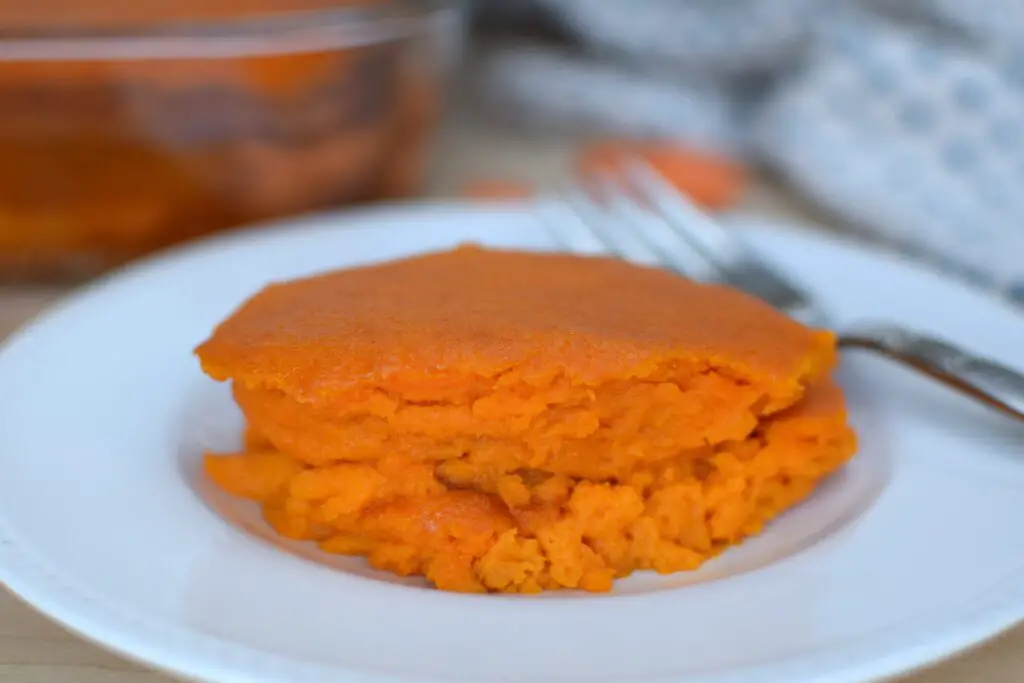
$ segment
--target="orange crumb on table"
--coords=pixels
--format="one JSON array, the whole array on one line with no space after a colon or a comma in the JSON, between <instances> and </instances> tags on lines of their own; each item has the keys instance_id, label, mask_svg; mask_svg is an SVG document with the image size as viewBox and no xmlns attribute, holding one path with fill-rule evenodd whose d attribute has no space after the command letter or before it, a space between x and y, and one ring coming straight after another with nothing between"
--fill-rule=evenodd
<instances>
[{"instance_id":1,"label":"orange crumb on table","mask_svg":"<svg viewBox=\"0 0 1024 683\"><path fill-rule=\"evenodd\" d=\"M747 184L747 170L742 164L723 155L694 149L678 143L659 141L608 140L592 143L582 148L576 160L577 171L584 174L604 169L621 168L623 162L631 158L638 158L647 162L681 192L686 194L696 203L708 209L717 210L729 208L739 203Z\"/></svg>"},{"instance_id":2,"label":"orange crumb on table","mask_svg":"<svg viewBox=\"0 0 1024 683\"><path fill-rule=\"evenodd\" d=\"M527 183L521 182L501 180L478 180L465 185L460 194L464 198L491 200L509 200L530 198L536 194L536 188Z\"/></svg>"},{"instance_id":3,"label":"orange crumb on table","mask_svg":"<svg viewBox=\"0 0 1024 683\"><path fill-rule=\"evenodd\" d=\"M856 450L840 390L828 377L836 358L833 335L803 327L740 292L605 258L462 249L270 285L241 306L196 350L204 370L217 380L229 380L249 426L242 454L207 454L205 471L215 484L232 494L260 502L270 526L285 537L316 542L327 552L362 555L375 567L403 575L423 575L440 589L471 592L531 592L561 588L608 591L614 579L643 568L667 573L694 569L810 494L820 479L841 466Z\"/></svg>"}]
</instances>

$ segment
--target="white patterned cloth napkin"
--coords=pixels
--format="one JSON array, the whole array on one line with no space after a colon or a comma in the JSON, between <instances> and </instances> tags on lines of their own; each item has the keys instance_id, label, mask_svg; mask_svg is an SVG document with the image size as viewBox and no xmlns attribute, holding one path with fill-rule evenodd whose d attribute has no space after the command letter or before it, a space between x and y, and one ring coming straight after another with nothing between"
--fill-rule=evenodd
<instances>
[{"instance_id":1,"label":"white patterned cloth napkin","mask_svg":"<svg viewBox=\"0 0 1024 683\"><path fill-rule=\"evenodd\" d=\"M588 127L598 132L675 138L773 166L804 193L858 229L1024 302L1024 3L1020 0L832 0L634 0L628 3L603 0L535 0L569 27L582 44L572 49L536 43L506 43L489 51L478 65L482 96L496 108L546 127Z\"/></svg>"}]
</instances>

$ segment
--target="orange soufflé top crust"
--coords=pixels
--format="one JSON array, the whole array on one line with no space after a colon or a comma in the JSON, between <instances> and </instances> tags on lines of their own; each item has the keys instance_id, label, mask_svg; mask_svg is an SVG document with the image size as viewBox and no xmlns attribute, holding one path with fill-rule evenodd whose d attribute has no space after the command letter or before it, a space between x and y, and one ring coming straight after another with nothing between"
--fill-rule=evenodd
<instances>
[{"instance_id":1,"label":"orange souffl\u00e9 top crust","mask_svg":"<svg viewBox=\"0 0 1024 683\"><path fill-rule=\"evenodd\" d=\"M804 327L741 292L606 258L491 250L467 247L269 285L234 312L196 349L204 371L216 380L232 382L234 397L249 424L245 446L237 453L207 455L205 472L224 490L259 502L270 525L285 537L319 542L326 551L366 556L374 566L404 575L421 574L442 590L526 592L555 588L610 590L612 579L642 568L668 572L694 568L809 494L820 479L837 468L856 450L840 391L829 378L836 357L833 335Z\"/></svg>"}]
</instances>

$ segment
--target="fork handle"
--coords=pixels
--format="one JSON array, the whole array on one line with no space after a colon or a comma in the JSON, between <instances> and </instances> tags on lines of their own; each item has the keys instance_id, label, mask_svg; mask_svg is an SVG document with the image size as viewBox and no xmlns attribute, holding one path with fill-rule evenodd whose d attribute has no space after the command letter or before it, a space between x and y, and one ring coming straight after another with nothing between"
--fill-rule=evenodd
<instances>
[{"instance_id":1,"label":"fork handle","mask_svg":"<svg viewBox=\"0 0 1024 683\"><path fill-rule=\"evenodd\" d=\"M992 360L972 354L946 341L894 325L869 325L845 330L838 335L839 347L859 348L877 352L926 374L1024 423L1024 374Z\"/></svg>"}]
</instances>

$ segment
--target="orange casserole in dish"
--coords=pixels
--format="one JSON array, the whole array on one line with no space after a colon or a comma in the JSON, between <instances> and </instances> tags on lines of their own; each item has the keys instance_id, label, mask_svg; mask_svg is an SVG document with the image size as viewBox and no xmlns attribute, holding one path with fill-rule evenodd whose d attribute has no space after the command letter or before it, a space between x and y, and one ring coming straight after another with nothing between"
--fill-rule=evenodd
<instances>
[{"instance_id":1,"label":"orange casserole in dish","mask_svg":"<svg viewBox=\"0 0 1024 683\"><path fill-rule=\"evenodd\" d=\"M463 248L270 285L242 305L196 349L203 368L215 380L228 381L249 426L241 452L207 454L204 472L223 490L261 503L267 521L283 536L317 542L327 552L366 556L373 566L403 575L421 574L439 588L453 591L532 592L563 587L607 592L615 579L642 568L665 573L694 569L810 494L818 482L853 456L856 446L840 390L829 377L836 358L832 334L806 328L741 292L606 258Z\"/></svg>"}]
</instances>

